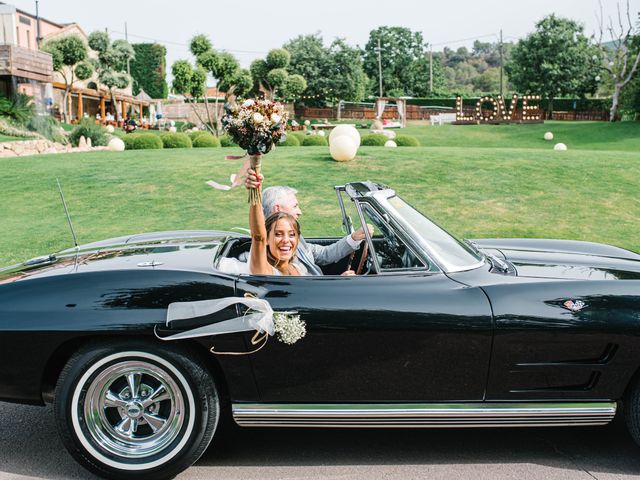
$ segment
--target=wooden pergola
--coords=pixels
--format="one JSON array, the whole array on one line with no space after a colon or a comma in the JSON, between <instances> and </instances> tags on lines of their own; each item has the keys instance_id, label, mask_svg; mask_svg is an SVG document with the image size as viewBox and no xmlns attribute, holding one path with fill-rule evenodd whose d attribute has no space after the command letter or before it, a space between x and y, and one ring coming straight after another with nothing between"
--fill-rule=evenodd
<instances>
[{"instance_id":1,"label":"wooden pergola","mask_svg":"<svg viewBox=\"0 0 640 480\"><path fill-rule=\"evenodd\" d=\"M71 96L75 95L77 99L76 112L76 120L83 118L85 111L85 107L84 103L85 99L89 99L99 102L100 124L111 123L106 120L107 103L112 101L110 93L105 89L98 90L87 88L73 87L70 94L69 102L71 102ZM123 119L127 117L127 110L129 106L137 107L140 121L142 121L142 113L144 107L149 107L152 102L150 98L142 97L139 95L135 97L133 96L120 93L115 93L115 101L119 104L120 112ZM53 87L64 91L65 85L61 83L54 82ZM113 109L118 108L116 104Z\"/></svg>"},{"instance_id":2,"label":"wooden pergola","mask_svg":"<svg viewBox=\"0 0 640 480\"><path fill-rule=\"evenodd\" d=\"M378 97L376 101L376 118L381 119L386 105L390 102L394 102L396 106L401 126L406 128L406 99L401 97Z\"/></svg>"}]
</instances>

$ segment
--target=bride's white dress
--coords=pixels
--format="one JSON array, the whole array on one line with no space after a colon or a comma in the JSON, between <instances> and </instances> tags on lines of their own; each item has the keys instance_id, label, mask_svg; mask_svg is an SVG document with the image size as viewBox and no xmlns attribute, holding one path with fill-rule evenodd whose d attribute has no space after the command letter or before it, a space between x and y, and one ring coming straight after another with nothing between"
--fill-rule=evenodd
<instances>
[{"instance_id":1,"label":"bride's white dress","mask_svg":"<svg viewBox=\"0 0 640 480\"><path fill-rule=\"evenodd\" d=\"M230 258L222 257L218 264L218 270L228 274L233 274L237 275L244 274L251 274L248 262L243 262L235 258ZM307 268L300 262L296 259L292 263L301 275L309 275ZM273 275L282 275L282 273L274 267L272 267Z\"/></svg>"}]
</instances>

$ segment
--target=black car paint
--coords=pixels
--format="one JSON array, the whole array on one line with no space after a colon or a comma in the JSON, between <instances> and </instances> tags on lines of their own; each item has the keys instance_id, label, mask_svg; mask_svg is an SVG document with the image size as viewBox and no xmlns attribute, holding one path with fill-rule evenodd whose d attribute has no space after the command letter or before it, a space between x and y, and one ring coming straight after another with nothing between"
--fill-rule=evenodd
<instances>
[{"instance_id":1,"label":"black car paint","mask_svg":"<svg viewBox=\"0 0 640 480\"><path fill-rule=\"evenodd\" d=\"M268 347L251 356L216 356L233 400L295 402L454 401L556 399L619 399L640 364L640 280L633 279L640 270L640 256L614 247L557 242L478 241L481 246L499 253L516 266L518 277L490 271L486 265L473 271L453 273L398 273L356 277L235 277L216 272L212 267L215 256L233 235L207 231L192 235L178 232L131 237L84 246L79 257L68 251L55 264L23 270L15 268L0 275L0 400L41 404L47 367L66 344L103 337L136 336L156 341L152 327L164 325L167 304L251 293L269 300L275 309L298 310L308 325L307 338L291 347L270 339ZM206 354L213 345L217 351L247 351L249 333L201 339L196 343ZM577 260L585 266L617 272L605 280L575 279ZM545 277L520 276L535 255L545 255ZM561 305L567 299L584 299L588 308L573 313ZM244 313L238 308L230 308L216 321ZM214 319L195 319L194 325ZM116 248L106 247L110 243L121 244Z\"/></svg>"}]
</instances>

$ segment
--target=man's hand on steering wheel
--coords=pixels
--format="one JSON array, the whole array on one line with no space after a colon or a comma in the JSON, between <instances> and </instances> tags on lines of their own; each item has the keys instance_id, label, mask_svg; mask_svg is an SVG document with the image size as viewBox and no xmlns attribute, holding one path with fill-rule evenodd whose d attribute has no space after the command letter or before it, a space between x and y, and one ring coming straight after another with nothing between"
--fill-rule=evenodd
<instances>
[{"instance_id":1,"label":"man's hand on steering wheel","mask_svg":"<svg viewBox=\"0 0 640 480\"><path fill-rule=\"evenodd\" d=\"M362 227L352 233L351 236L354 241L360 241L365 239L366 237L365 233L363 228ZM368 232L369 230L369 235L372 236L374 231L373 226L369 224L367 224Z\"/></svg>"}]
</instances>

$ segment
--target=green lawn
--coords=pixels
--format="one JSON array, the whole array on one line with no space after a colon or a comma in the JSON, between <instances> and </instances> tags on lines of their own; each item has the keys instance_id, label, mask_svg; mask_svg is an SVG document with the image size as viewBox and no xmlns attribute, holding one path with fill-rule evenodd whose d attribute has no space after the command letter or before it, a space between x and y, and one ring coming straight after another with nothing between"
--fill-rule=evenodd
<instances>
[{"instance_id":1,"label":"green lawn","mask_svg":"<svg viewBox=\"0 0 640 480\"><path fill-rule=\"evenodd\" d=\"M26 137L20 137L10 136L2 134L0 134L0 142L10 142L15 141L28 140L28 138Z\"/></svg>"},{"instance_id":2,"label":"green lawn","mask_svg":"<svg viewBox=\"0 0 640 480\"><path fill-rule=\"evenodd\" d=\"M609 243L640 251L640 124L572 123L550 122L546 125L409 127L406 132L420 137L424 147L408 148L361 147L355 161L344 163L331 161L326 147L277 148L263 162L267 185L288 184L298 189L303 213L302 226L305 236L340 234L340 217L333 186L355 180L375 180L392 186L402 196L451 231L465 237L538 237L575 239ZM204 183L211 178L223 183L240 165L224 159L224 155L242 153L236 149L186 149L49 155L0 160L0 199L3 211L0 238L0 265L6 265L70 246L71 238L56 187L55 177L61 180L80 243L119 235L157 230L247 227L246 191L239 189L226 193L211 189ZM540 139L547 129L556 132L556 138L570 146L568 152L553 152L552 143Z\"/></svg>"},{"instance_id":3,"label":"green lawn","mask_svg":"<svg viewBox=\"0 0 640 480\"><path fill-rule=\"evenodd\" d=\"M592 150L615 150L640 152L640 122L609 123L605 122L573 122L549 121L542 124L475 125L462 126L450 125L423 127L407 127L403 132L417 137L422 146L449 146L503 148L524 148L547 149L559 142L565 143L569 149ZM553 141L544 141L543 136L548 130L554 134Z\"/></svg>"}]
</instances>

